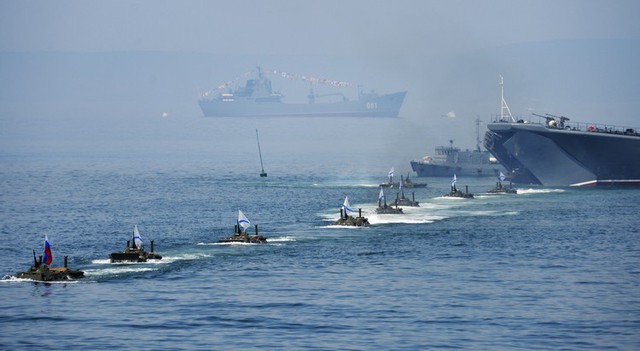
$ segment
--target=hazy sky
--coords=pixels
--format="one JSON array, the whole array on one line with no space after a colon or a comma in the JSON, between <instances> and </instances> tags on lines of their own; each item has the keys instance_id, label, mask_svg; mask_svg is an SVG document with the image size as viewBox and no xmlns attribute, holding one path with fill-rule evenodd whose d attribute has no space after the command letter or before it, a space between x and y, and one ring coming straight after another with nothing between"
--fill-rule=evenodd
<instances>
[{"instance_id":1,"label":"hazy sky","mask_svg":"<svg viewBox=\"0 0 640 351\"><path fill-rule=\"evenodd\" d=\"M487 122L499 111L499 74L504 75L507 98L514 114L527 115L532 111L568 115L575 120L639 126L640 60L640 1L382 1L360 0L303 1L297 0L237 1L0 1L0 151L9 154L16 152L75 151L91 156L94 152L153 154L223 154L231 140L248 138L260 127L266 155L290 165L289 155L333 158L345 149L357 156L349 159L379 166L382 173L397 160L396 169L408 169L408 161L433 151L434 147L454 138L461 147L475 147L475 117ZM282 119L204 119L197 105L197 91L214 88L257 65L357 83L382 93L408 90L399 119L300 120ZM274 81L274 87L286 93L288 99L304 98L309 87ZM232 152L254 153L255 144L241 142ZM159 118L166 111L170 118Z\"/></svg>"},{"instance_id":2,"label":"hazy sky","mask_svg":"<svg viewBox=\"0 0 640 351\"><path fill-rule=\"evenodd\" d=\"M69 51L158 50L178 50L244 54L352 54L364 51L381 53L392 52L467 50L509 44L550 40L640 38L640 26L637 19L640 8L638 1L543 0L539 1L352 1L346 0L318 1L283 0L259 1L64 1L1 1L0 6L0 51L62 50ZM409 48L406 43L420 43Z\"/></svg>"}]
</instances>

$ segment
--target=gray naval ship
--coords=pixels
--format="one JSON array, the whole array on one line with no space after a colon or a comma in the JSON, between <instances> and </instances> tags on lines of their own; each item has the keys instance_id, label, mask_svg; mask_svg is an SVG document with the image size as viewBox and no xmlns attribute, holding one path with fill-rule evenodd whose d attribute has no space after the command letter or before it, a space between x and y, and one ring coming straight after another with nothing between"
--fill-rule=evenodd
<instances>
[{"instance_id":1,"label":"gray naval ship","mask_svg":"<svg viewBox=\"0 0 640 351\"><path fill-rule=\"evenodd\" d=\"M312 89L309 94L307 103L286 103L282 101L284 95L272 89L271 80L267 78L260 66L255 71L256 78L248 79L244 87L228 90L225 83L215 91L206 92L200 96L199 105L205 117L259 117L282 116L331 117L397 117L407 92L405 91L381 95L372 92L368 93L360 92L357 100L350 100L341 93L336 93L321 95L315 94ZM302 76L301 78L312 83L327 84L338 86L344 86L349 83L320 79L314 79ZM339 101L319 101L329 96L340 96ZM271 71L289 79L292 75L284 72Z\"/></svg>"},{"instance_id":2,"label":"gray naval ship","mask_svg":"<svg viewBox=\"0 0 640 351\"><path fill-rule=\"evenodd\" d=\"M484 145L508 171L507 178L516 183L527 183L549 186L616 185L640 185L640 130L636 128L588 123L570 123L569 118L562 116L533 114L538 120L527 121L513 118L504 99L504 91L502 91L502 110L500 115L494 122L487 125L488 130L485 134Z\"/></svg>"},{"instance_id":3,"label":"gray naval ship","mask_svg":"<svg viewBox=\"0 0 640 351\"><path fill-rule=\"evenodd\" d=\"M501 172L507 171L499 163L497 159L493 157L489 151L481 150L480 131L479 133L480 120L476 118L476 148L473 150L463 150L453 145L453 140L449 140L450 146L439 146L435 148L435 152L434 156L428 155L419 160L414 160L410 162L413 171L420 177L451 177L454 173L463 176L483 177L486 176L496 176Z\"/></svg>"},{"instance_id":4,"label":"gray naval ship","mask_svg":"<svg viewBox=\"0 0 640 351\"><path fill-rule=\"evenodd\" d=\"M610 126L588 123L568 124L568 117L547 115L542 116L545 122L498 120L487 125L488 129L485 135L484 145L507 169L515 183L521 183L523 178L528 183L549 186L611 185L615 184L640 185L640 132L635 128Z\"/></svg>"}]
</instances>

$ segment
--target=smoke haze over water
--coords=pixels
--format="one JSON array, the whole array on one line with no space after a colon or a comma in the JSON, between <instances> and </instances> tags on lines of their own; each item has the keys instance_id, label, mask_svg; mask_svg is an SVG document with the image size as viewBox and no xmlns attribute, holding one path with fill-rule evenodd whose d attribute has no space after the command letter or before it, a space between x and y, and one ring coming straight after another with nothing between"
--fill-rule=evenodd
<instances>
[{"instance_id":1,"label":"smoke haze over water","mask_svg":"<svg viewBox=\"0 0 640 351\"><path fill-rule=\"evenodd\" d=\"M487 122L499 112L499 74L505 76L505 96L514 114L527 118L531 112L561 114L578 121L638 126L640 84L640 24L633 18L640 6L634 1L575 1L522 3L509 1L471 2L402 1L398 2L337 1L307 2L292 1L182 2L173 1L107 2L0 2L0 156L34 155L95 160L161 163L172 161L221 164L233 171L254 170L256 161L255 129L259 128L266 164L283 170L303 164L329 168L385 174L391 165L404 174L409 168L408 162L453 139L461 148L475 148L475 117ZM398 119L350 118L204 118L197 104L198 94L238 77L257 66L347 81L384 94L407 89L408 93ZM272 77L274 89L285 93L287 102L305 102L309 84ZM339 90L354 100L357 96L357 88ZM313 87L322 93L326 87Z\"/></svg>"}]
</instances>

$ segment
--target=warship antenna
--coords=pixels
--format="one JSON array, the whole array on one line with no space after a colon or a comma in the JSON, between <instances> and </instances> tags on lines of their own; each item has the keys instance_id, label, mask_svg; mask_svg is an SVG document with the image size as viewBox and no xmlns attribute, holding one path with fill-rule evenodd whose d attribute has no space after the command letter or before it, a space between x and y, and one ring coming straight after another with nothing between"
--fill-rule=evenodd
<instances>
[{"instance_id":1,"label":"warship antenna","mask_svg":"<svg viewBox=\"0 0 640 351\"><path fill-rule=\"evenodd\" d=\"M261 154L261 150L259 140L258 134L258 130L256 128L256 136L259 153L261 165L261 170L260 177L267 177L267 173L264 170L263 162Z\"/></svg>"},{"instance_id":2,"label":"warship antenna","mask_svg":"<svg viewBox=\"0 0 640 351\"><path fill-rule=\"evenodd\" d=\"M481 149L480 144L481 146L480 137L480 127L482 120L481 121L478 115L475 121L476 127L476 151L481 151Z\"/></svg>"},{"instance_id":3,"label":"warship antenna","mask_svg":"<svg viewBox=\"0 0 640 351\"><path fill-rule=\"evenodd\" d=\"M508 106L504 98L504 87L503 78L500 74L501 97L501 113L500 120L503 121L507 120L507 118L511 119L512 122L516 122L512 115Z\"/></svg>"}]
</instances>

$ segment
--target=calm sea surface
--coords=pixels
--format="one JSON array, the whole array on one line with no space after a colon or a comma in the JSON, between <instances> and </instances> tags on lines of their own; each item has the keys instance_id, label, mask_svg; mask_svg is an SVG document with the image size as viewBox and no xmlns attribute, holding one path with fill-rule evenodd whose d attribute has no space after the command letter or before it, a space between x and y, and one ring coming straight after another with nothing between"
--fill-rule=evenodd
<instances>
[{"instance_id":1,"label":"calm sea surface","mask_svg":"<svg viewBox=\"0 0 640 351\"><path fill-rule=\"evenodd\" d=\"M442 199L451 181L445 178L413 179L429 183L428 188L413 190L422 207L405 209L406 215L374 215L379 183L385 180L387 166L377 175L338 176L299 166L291 172L271 170L268 179L259 179L257 171L223 171L211 164L197 167L113 166L96 162L89 164L2 158L0 170L0 275L0 350L112 350L116 349L187 350L417 350L440 349L492 350L640 350L640 189L520 187L517 195L488 195L494 179L457 179L460 186L468 185L476 200ZM16 272L28 269L32 261L32 249L41 254L45 232L52 246L55 266L62 265L62 256L69 255L70 266L86 271L86 279L77 282L44 284L12 279ZM137 224L147 245L150 239L164 259L156 263L109 264L109 253L122 250ZM239 208L270 242L266 245L216 245L217 240L232 233ZM336 218L345 195L354 207L361 208L372 224L370 228L344 228L328 226ZM388 197L395 197L395 190L387 190Z\"/></svg>"}]
</instances>

